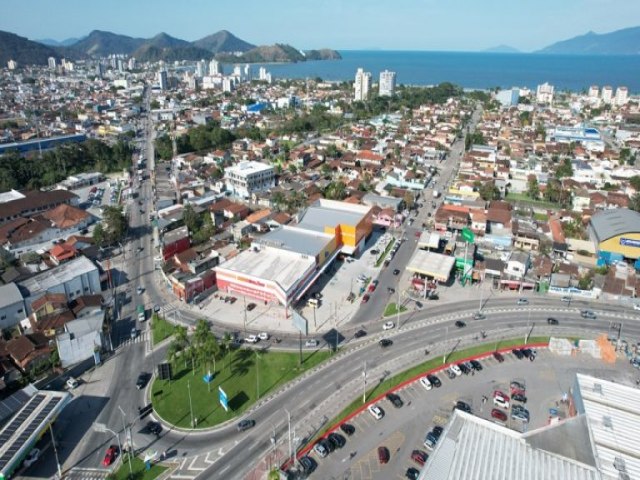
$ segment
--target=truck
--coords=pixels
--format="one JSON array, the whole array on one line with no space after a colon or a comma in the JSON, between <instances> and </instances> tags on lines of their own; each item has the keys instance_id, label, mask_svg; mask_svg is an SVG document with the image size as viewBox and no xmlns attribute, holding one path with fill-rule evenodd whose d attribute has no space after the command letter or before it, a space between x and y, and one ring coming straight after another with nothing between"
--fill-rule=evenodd
<instances>
[{"instance_id":1,"label":"truck","mask_svg":"<svg viewBox=\"0 0 640 480\"><path fill-rule=\"evenodd\" d=\"M142 322L146 320L146 317L144 305L138 305L137 310L137 315L138 321Z\"/></svg>"}]
</instances>

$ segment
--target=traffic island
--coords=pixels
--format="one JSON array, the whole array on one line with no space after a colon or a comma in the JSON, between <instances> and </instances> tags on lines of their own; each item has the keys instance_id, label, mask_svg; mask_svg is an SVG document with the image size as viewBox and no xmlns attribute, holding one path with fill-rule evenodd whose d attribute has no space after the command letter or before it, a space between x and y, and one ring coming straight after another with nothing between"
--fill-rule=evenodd
<instances>
[{"instance_id":1,"label":"traffic island","mask_svg":"<svg viewBox=\"0 0 640 480\"><path fill-rule=\"evenodd\" d=\"M169 322L164 318L154 313L151 319L151 326L153 342L153 345L156 345L173 335L175 326Z\"/></svg>"},{"instance_id":2,"label":"traffic island","mask_svg":"<svg viewBox=\"0 0 640 480\"><path fill-rule=\"evenodd\" d=\"M402 305L399 306L395 303L389 303L386 307L383 313L383 317L390 317L407 311L407 307L406 307Z\"/></svg>"},{"instance_id":3,"label":"traffic island","mask_svg":"<svg viewBox=\"0 0 640 480\"><path fill-rule=\"evenodd\" d=\"M147 469L147 464L140 459L136 457L132 459L131 466L131 473L130 471L128 462L123 460L119 468L114 472L107 476L107 480L153 480L159 477L168 469L166 467L156 463L150 463Z\"/></svg>"},{"instance_id":4,"label":"traffic island","mask_svg":"<svg viewBox=\"0 0 640 480\"><path fill-rule=\"evenodd\" d=\"M257 401L275 392L283 385L326 360L332 354L327 351L304 352L301 366L299 353L246 349L232 349L229 353L213 362L200 363L195 359L175 358L172 363L172 380L155 379L151 389L153 407L156 414L165 422L179 428L188 429L194 428L201 429L211 428L239 416L254 405ZM222 405L221 396L226 398L228 412ZM211 365L211 371L207 370L207 364Z\"/></svg>"}]
</instances>

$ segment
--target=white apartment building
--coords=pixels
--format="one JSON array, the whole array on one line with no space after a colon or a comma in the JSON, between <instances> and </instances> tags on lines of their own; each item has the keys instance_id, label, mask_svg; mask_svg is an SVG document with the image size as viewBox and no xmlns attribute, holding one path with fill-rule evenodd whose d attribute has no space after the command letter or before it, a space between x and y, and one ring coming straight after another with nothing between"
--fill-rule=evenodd
<instances>
[{"instance_id":1,"label":"white apartment building","mask_svg":"<svg viewBox=\"0 0 640 480\"><path fill-rule=\"evenodd\" d=\"M379 84L379 96L393 96L395 92L396 82L396 72L385 70L380 73Z\"/></svg>"},{"instance_id":2,"label":"white apartment building","mask_svg":"<svg viewBox=\"0 0 640 480\"><path fill-rule=\"evenodd\" d=\"M17 67L17 62L11 59L7 63L9 71L10 70L15 70Z\"/></svg>"},{"instance_id":3,"label":"white apartment building","mask_svg":"<svg viewBox=\"0 0 640 480\"><path fill-rule=\"evenodd\" d=\"M354 97L356 101L363 101L368 99L369 93L371 89L371 72L364 72L363 68L358 68L357 72L356 72L354 88L355 88L355 95Z\"/></svg>"},{"instance_id":4,"label":"white apartment building","mask_svg":"<svg viewBox=\"0 0 640 480\"><path fill-rule=\"evenodd\" d=\"M611 104L613 99L613 88L610 86L604 86L602 89L602 101L607 104Z\"/></svg>"},{"instance_id":5,"label":"white apartment building","mask_svg":"<svg viewBox=\"0 0 640 480\"><path fill-rule=\"evenodd\" d=\"M275 173L273 167L256 161L244 161L225 169L225 181L227 190L231 192L236 196L242 198L251 198L252 194L256 192L267 190L275 186Z\"/></svg>"},{"instance_id":6,"label":"white apartment building","mask_svg":"<svg viewBox=\"0 0 640 480\"><path fill-rule=\"evenodd\" d=\"M205 76L206 72L206 64L205 60L201 60L197 62L196 63L196 68L195 73L198 78L201 78Z\"/></svg>"},{"instance_id":7,"label":"white apartment building","mask_svg":"<svg viewBox=\"0 0 640 480\"><path fill-rule=\"evenodd\" d=\"M222 88L223 92L231 92L234 90L235 86L235 81L233 77L224 77L222 80Z\"/></svg>"},{"instance_id":8,"label":"white apartment building","mask_svg":"<svg viewBox=\"0 0 640 480\"><path fill-rule=\"evenodd\" d=\"M48 68L52 70L54 70L56 67L56 61L55 57L49 57L48 60Z\"/></svg>"},{"instance_id":9,"label":"white apartment building","mask_svg":"<svg viewBox=\"0 0 640 480\"><path fill-rule=\"evenodd\" d=\"M598 98L599 96L599 87L596 85L591 85L588 92L588 97L591 98Z\"/></svg>"},{"instance_id":10,"label":"white apartment building","mask_svg":"<svg viewBox=\"0 0 640 480\"><path fill-rule=\"evenodd\" d=\"M161 70L163 71L158 72L158 83L161 90L167 90L168 88L168 74L166 70Z\"/></svg>"},{"instance_id":11,"label":"white apartment building","mask_svg":"<svg viewBox=\"0 0 640 480\"><path fill-rule=\"evenodd\" d=\"M546 82L543 84L537 86L536 95L536 102L544 104L550 104L553 102L554 92L554 86Z\"/></svg>"},{"instance_id":12,"label":"white apartment building","mask_svg":"<svg viewBox=\"0 0 640 480\"><path fill-rule=\"evenodd\" d=\"M219 62L214 59L212 59L209 63L209 74L210 76L221 75L222 73L222 68Z\"/></svg>"},{"instance_id":13,"label":"white apartment building","mask_svg":"<svg viewBox=\"0 0 640 480\"><path fill-rule=\"evenodd\" d=\"M627 87L621 86L617 88L615 96L615 104L620 107L621 106L625 105L628 101L628 91Z\"/></svg>"}]
</instances>

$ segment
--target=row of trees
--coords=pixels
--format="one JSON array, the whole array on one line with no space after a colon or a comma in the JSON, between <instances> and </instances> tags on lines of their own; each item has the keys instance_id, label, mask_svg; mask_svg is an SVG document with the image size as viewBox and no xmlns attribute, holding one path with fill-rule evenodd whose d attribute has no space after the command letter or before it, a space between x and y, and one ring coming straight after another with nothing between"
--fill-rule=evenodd
<instances>
[{"instance_id":1,"label":"row of trees","mask_svg":"<svg viewBox=\"0 0 640 480\"><path fill-rule=\"evenodd\" d=\"M196 212L191 204L187 204L184 208L183 213L183 223L187 226L192 237L192 243L197 245L198 244L203 243L210 239L215 232L215 227L209 211L207 210L200 214Z\"/></svg>"},{"instance_id":2,"label":"row of trees","mask_svg":"<svg viewBox=\"0 0 640 480\"><path fill-rule=\"evenodd\" d=\"M214 149L227 149L237 137L230 131L220 127L219 122L210 122L205 125L201 125L191 128L187 134L176 137L176 143L177 153L180 154L196 151L202 151ZM161 159L168 160L173 157L173 147L171 139L168 135L164 135L156 139L155 144L155 148L158 155Z\"/></svg>"},{"instance_id":3,"label":"row of trees","mask_svg":"<svg viewBox=\"0 0 640 480\"><path fill-rule=\"evenodd\" d=\"M184 362L185 369L190 365L194 375L197 365L204 371L211 371L211 367L216 372L216 361L226 358L232 347L232 336L227 332L220 343L211 331L209 323L205 320L199 319L196 324L193 336L189 338L186 327L179 325L174 326L173 340L168 349L167 356L167 360L174 366L179 358Z\"/></svg>"},{"instance_id":4,"label":"row of trees","mask_svg":"<svg viewBox=\"0 0 640 480\"><path fill-rule=\"evenodd\" d=\"M93 239L96 246L101 247L114 244L123 240L126 235L129 225L127 217L124 214L121 206L107 206L103 211L103 215L102 222L97 224L94 228L93 233Z\"/></svg>"},{"instance_id":5,"label":"row of trees","mask_svg":"<svg viewBox=\"0 0 640 480\"><path fill-rule=\"evenodd\" d=\"M63 180L70 175L91 171L98 171L105 173L122 170L130 167L131 163L132 150L128 142L120 140L113 145L108 145L100 140L90 139L80 143L69 143L60 145L53 149L41 153L33 152L25 156L20 155L17 151L12 151L0 156L0 191L25 188L36 189L53 185Z\"/></svg>"}]
</instances>

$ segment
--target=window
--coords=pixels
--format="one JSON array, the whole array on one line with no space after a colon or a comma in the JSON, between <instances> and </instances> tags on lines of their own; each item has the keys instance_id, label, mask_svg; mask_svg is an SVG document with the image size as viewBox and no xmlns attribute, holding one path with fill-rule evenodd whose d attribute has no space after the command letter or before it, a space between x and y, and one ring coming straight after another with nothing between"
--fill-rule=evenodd
<instances>
[{"instance_id":1,"label":"window","mask_svg":"<svg viewBox=\"0 0 640 480\"><path fill-rule=\"evenodd\" d=\"M23 309L21 308L17 310L17 313L23 313Z\"/></svg>"},{"instance_id":2,"label":"window","mask_svg":"<svg viewBox=\"0 0 640 480\"><path fill-rule=\"evenodd\" d=\"M76 290L76 295L80 295L81 291L82 290Z\"/></svg>"},{"instance_id":3,"label":"window","mask_svg":"<svg viewBox=\"0 0 640 480\"><path fill-rule=\"evenodd\" d=\"M0 318L0 320L5 320L6 319L6 315L2 315Z\"/></svg>"}]
</instances>

